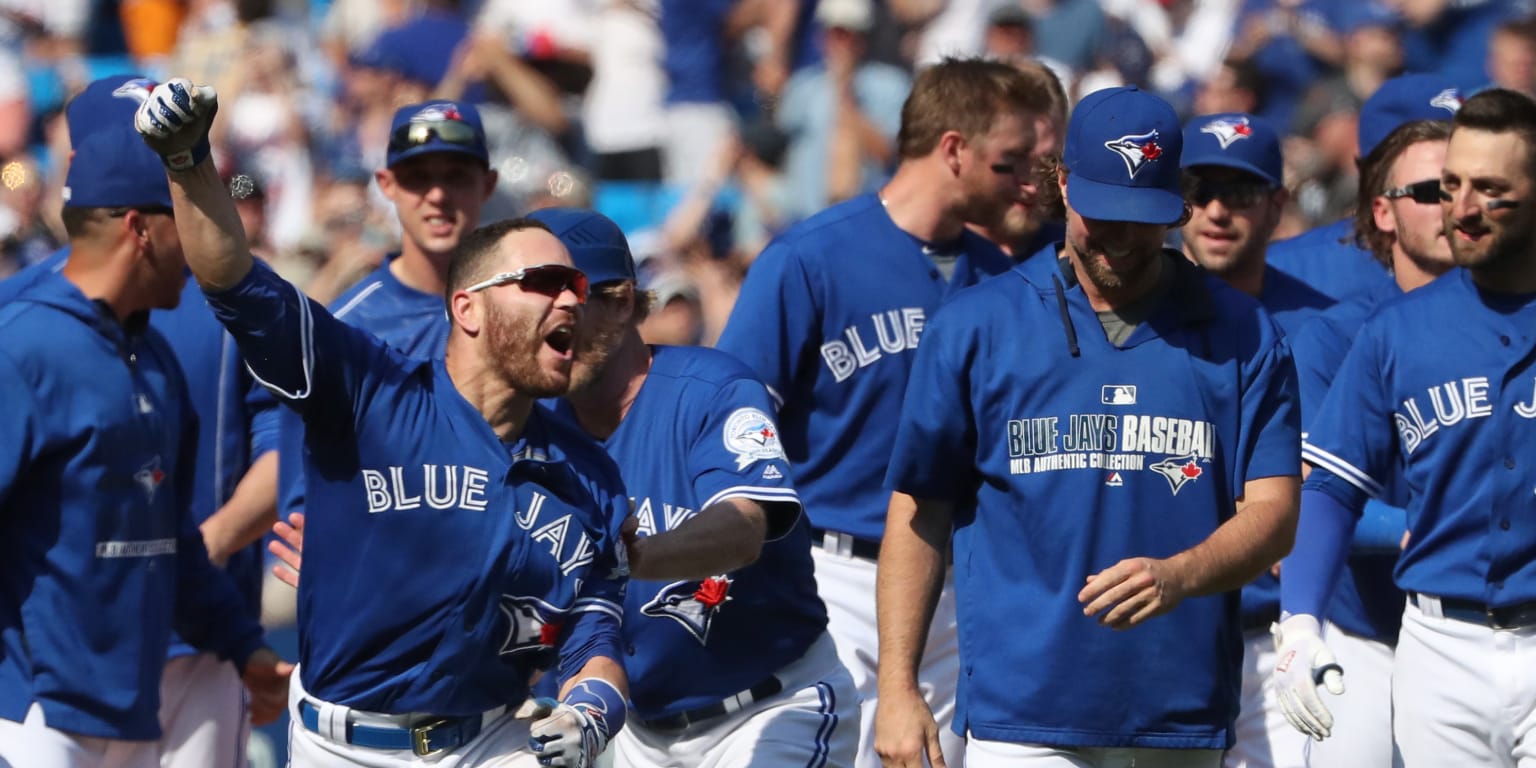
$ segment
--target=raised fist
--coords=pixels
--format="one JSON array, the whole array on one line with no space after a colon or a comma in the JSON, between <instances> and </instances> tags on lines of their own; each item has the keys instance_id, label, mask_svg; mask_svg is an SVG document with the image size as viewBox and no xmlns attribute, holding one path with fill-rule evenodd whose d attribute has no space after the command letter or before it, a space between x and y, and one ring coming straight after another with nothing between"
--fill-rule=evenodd
<instances>
[{"instance_id":1,"label":"raised fist","mask_svg":"<svg viewBox=\"0 0 1536 768\"><path fill-rule=\"evenodd\" d=\"M217 111L217 95L211 86L193 86L187 79L176 78L156 86L135 114L135 127L150 147L160 155L166 167L174 171L188 170L210 155L209 133L214 115Z\"/></svg>"}]
</instances>

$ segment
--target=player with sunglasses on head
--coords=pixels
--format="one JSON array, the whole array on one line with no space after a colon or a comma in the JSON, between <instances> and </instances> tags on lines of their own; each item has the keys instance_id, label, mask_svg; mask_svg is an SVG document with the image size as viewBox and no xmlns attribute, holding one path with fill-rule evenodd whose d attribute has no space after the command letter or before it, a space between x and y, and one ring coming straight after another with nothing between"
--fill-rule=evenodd
<instances>
[{"instance_id":1,"label":"player with sunglasses on head","mask_svg":"<svg viewBox=\"0 0 1536 768\"><path fill-rule=\"evenodd\" d=\"M1256 299L1286 333L1334 302L1331 298L1266 263L1266 249L1290 196L1282 185L1283 163L1280 136L1265 119L1239 112L1198 116L1185 123L1182 162L1186 198L1192 214L1182 228L1184 254L1191 260L1235 288ZM1242 620L1245 641L1242 704L1235 730L1235 744L1224 759L1229 768L1288 768L1302 765L1305 740L1290 727L1279 710L1278 700L1265 684L1273 664L1270 626L1278 619L1279 587L1275 575L1266 572L1242 590Z\"/></svg>"},{"instance_id":2,"label":"player with sunglasses on head","mask_svg":"<svg viewBox=\"0 0 1536 768\"><path fill-rule=\"evenodd\" d=\"M340 322L249 256L235 205L208 156L207 134L217 107L215 94L178 78L156 87L134 124L165 161L186 262L261 382L305 419L307 494L317 512L308 522L309 564L299 592L300 667L290 701L293 764L301 766L589 766L623 724L626 698L619 627L627 568L618 530L629 504L616 467L596 443L536 403L569 387L577 318L588 284L559 240L536 221L512 219L470 232L452 250L445 281L450 328L444 359L410 358L367 332ZM527 721L513 716L527 696L531 674L558 661L562 702ZM447 236L454 225L430 222L433 236Z\"/></svg>"}]
</instances>

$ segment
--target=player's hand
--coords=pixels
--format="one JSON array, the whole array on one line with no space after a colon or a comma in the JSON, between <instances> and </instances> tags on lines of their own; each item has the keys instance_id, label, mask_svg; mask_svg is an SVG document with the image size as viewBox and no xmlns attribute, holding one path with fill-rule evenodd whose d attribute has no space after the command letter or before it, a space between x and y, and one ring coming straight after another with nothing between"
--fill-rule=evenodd
<instances>
[{"instance_id":1,"label":"player's hand","mask_svg":"<svg viewBox=\"0 0 1536 768\"><path fill-rule=\"evenodd\" d=\"M287 707L290 677L295 667L292 663L283 660L270 648L260 648L247 659L242 675L243 681L250 694L250 713L252 723L258 727L275 721Z\"/></svg>"},{"instance_id":2,"label":"player's hand","mask_svg":"<svg viewBox=\"0 0 1536 768\"><path fill-rule=\"evenodd\" d=\"M1153 617L1169 612L1181 602L1185 594L1176 569L1169 560L1142 557L1125 559L1105 570L1087 577L1087 583L1077 597L1084 606L1084 616L1099 616L1099 624L1118 630L1129 629Z\"/></svg>"},{"instance_id":3,"label":"player's hand","mask_svg":"<svg viewBox=\"0 0 1536 768\"><path fill-rule=\"evenodd\" d=\"M554 768L590 768L608 743L607 725L601 713L590 707L555 702L550 699L530 699L522 705L515 716L524 719L531 719L529 748L538 756L539 765Z\"/></svg>"},{"instance_id":4,"label":"player's hand","mask_svg":"<svg viewBox=\"0 0 1536 768\"><path fill-rule=\"evenodd\" d=\"M282 563L272 566L274 577L297 590L300 570L305 520L304 513L290 513L287 524L280 520L273 525L273 531L279 538L268 543L268 551L279 559Z\"/></svg>"},{"instance_id":5,"label":"player's hand","mask_svg":"<svg viewBox=\"0 0 1536 768\"><path fill-rule=\"evenodd\" d=\"M637 517L630 515L621 525L620 534L625 550L629 571L632 578L642 578L645 572L645 558L644 554L645 544L644 537L638 536L639 522Z\"/></svg>"},{"instance_id":6,"label":"player's hand","mask_svg":"<svg viewBox=\"0 0 1536 768\"><path fill-rule=\"evenodd\" d=\"M898 695L882 692L877 702L874 748L885 768L923 768L925 755L933 768L944 768L945 764L939 740L939 728L928 705L916 690Z\"/></svg>"},{"instance_id":7,"label":"player's hand","mask_svg":"<svg viewBox=\"0 0 1536 768\"><path fill-rule=\"evenodd\" d=\"M188 170L210 155L209 132L218 107L216 94L212 86L195 86L184 78L174 78L155 87L135 114L134 125L149 146L159 154L167 167L176 171Z\"/></svg>"},{"instance_id":8,"label":"player's hand","mask_svg":"<svg viewBox=\"0 0 1536 768\"><path fill-rule=\"evenodd\" d=\"M1315 617L1298 613L1271 627L1277 653L1277 660L1272 679L1285 717L1297 730L1319 741L1330 735L1334 718L1317 692L1320 685L1334 695L1344 694L1343 671L1321 638L1319 624Z\"/></svg>"}]
</instances>

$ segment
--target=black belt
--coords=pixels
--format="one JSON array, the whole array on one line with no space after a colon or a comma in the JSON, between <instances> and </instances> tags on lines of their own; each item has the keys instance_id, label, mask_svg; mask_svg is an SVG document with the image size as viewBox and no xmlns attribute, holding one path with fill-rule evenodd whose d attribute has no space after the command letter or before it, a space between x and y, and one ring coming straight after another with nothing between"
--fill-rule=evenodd
<instances>
[{"instance_id":1,"label":"black belt","mask_svg":"<svg viewBox=\"0 0 1536 768\"><path fill-rule=\"evenodd\" d=\"M664 731L681 731L694 724L735 712L754 702L759 701L780 693L783 689L783 684L777 677L771 676L747 690L724 700L673 715L650 720L640 719L641 724L650 729Z\"/></svg>"},{"instance_id":2,"label":"black belt","mask_svg":"<svg viewBox=\"0 0 1536 768\"><path fill-rule=\"evenodd\" d=\"M840 537L847 537L851 542L850 554L856 558L872 561L878 561L880 549L880 542L860 538L838 532L832 532L822 529L812 527L810 531L814 545L820 547L826 547L824 542L828 532ZM828 551L835 551L834 547Z\"/></svg>"},{"instance_id":3,"label":"black belt","mask_svg":"<svg viewBox=\"0 0 1536 768\"><path fill-rule=\"evenodd\" d=\"M1440 612L1443 617L1485 626L1495 629L1517 629L1536 625L1536 601L1530 601L1502 607L1492 607L1479 602L1450 598L1437 598L1440 605ZM1417 593L1409 593L1415 605L1423 609L1420 600L1421 595Z\"/></svg>"},{"instance_id":4,"label":"black belt","mask_svg":"<svg viewBox=\"0 0 1536 768\"><path fill-rule=\"evenodd\" d=\"M371 726L353 723L349 719L345 727L345 742L352 745L376 749L395 750L410 750L417 756L428 757L459 748L474 739L481 732L483 715L434 719L414 727ZM312 731L322 733L319 723L319 709L307 699L300 701L298 706L301 722Z\"/></svg>"}]
</instances>

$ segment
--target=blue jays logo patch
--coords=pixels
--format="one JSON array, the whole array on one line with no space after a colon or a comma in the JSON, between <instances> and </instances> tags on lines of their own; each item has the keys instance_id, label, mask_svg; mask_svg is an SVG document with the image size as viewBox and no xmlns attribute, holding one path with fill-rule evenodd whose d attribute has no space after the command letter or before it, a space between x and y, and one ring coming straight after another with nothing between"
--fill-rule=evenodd
<instances>
[{"instance_id":1,"label":"blue jays logo patch","mask_svg":"<svg viewBox=\"0 0 1536 768\"><path fill-rule=\"evenodd\" d=\"M1254 132L1247 117L1233 119L1229 118L1221 118L1210 121L1200 128L1200 132L1215 136L1222 150L1229 148L1233 143L1250 138Z\"/></svg>"},{"instance_id":2,"label":"blue jays logo patch","mask_svg":"<svg viewBox=\"0 0 1536 768\"><path fill-rule=\"evenodd\" d=\"M766 414L755 408L739 408L729 416L724 427L723 438L725 448L736 456L738 470L744 469L755 461L766 459L777 459L782 460L786 458L774 423Z\"/></svg>"},{"instance_id":3,"label":"blue jays logo patch","mask_svg":"<svg viewBox=\"0 0 1536 768\"><path fill-rule=\"evenodd\" d=\"M1169 458L1151 465L1150 468L1167 479L1175 496L1183 486L1201 477L1205 470L1199 466L1199 459L1192 454L1187 456L1175 458Z\"/></svg>"},{"instance_id":4,"label":"blue jays logo patch","mask_svg":"<svg viewBox=\"0 0 1536 768\"><path fill-rule=\"evenodd\" d=\"M671 618L683 626L701 645L706 643L713 620L720 607L732 599L728 594L732 579L727 576L715 576L700 582L684 581L674 582L661 589L640 611L646 616Z\"/></svg>"},{"instance_id":5,"label":"blue jays logo patch","mask_svg":"<svg viewBox=\"0 0 1536 768\"><path fill-rule=\"evenodd\" d=\"M127 81L115 88L112 93L113 97L129 99L141 104L147 101L153 88L158 84L149 78L135 78Z\"/></svg>"},{"instance_id":6,"label":"blue jays logo patch","mask_svg":"<svg viewBox=\"0 0 1536 768\"><path fill-rule=\"evenodd\" d=\"M456 105L449 103L431 104L417 112L410 118L410 122L434 122L447 121L464 122L464 117Z\"/></svg>"},{"instance_id":7,"label":"blue jays logo patch","mask_svg":"<svg viewBox=\"0 0 1536 768\"><path fill-rule=\"evenodd\" d=\"M161 468L160 456L156 456L134 474L134 480L145 493L148 503L152 504L157 491L166 478L166 474Z\"/></svg>"},{"instance_id":8,"label":"blue jays logo patch","mask_svg":"<svg viewBox=\"0 0 1536 768\"><path fill-rule=\"evenodd\" d=\"M1430 101L1430 106L1444 109L1453 114L1457 112L1464 101L1457 90L1453 88L1449 88L1441 91L1434 96Z\"/></svg>"},{"instance_id":9,"label":"blue jays logo patch","mask_svg":"<svg viewBox=\"0 0 1536 768\"><path fill-rule=\"evenodd\" d=\"M554 649L563 628L563 612L539 598L502 595L499 608L510 624L499 652L501 656L533 656L532 662L540 667L554 663Z\"/></svg>"},{"instance_id":10,"label":"blue jays logo patch","mask_svg":"<svg viewBox=\"0 0 1536 768\"><path fill-rule=\"evenodd\" d=\"M1143 134L1126 135L1111 141L1105 142L1104 146L1119 155L1125 163L1130 177L1133 179L1148 165L1159 160L1163 155L1163 150L1158 141L1159 133L1154 130Z\"/></svg>"}]
</instances>

